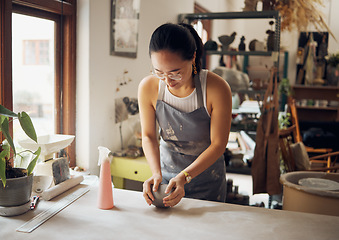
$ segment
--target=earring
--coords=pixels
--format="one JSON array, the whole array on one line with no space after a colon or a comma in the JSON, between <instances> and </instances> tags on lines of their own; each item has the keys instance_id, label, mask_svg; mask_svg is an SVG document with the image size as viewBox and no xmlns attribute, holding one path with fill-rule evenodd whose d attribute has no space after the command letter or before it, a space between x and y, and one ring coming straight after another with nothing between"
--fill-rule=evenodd
<instances>
[{"instance_id":1,"label":"earring","mask_svg":"<svg viewBox=\"0 0 339 240\"><path fill-rule=\"evenodd\" d=\"M195 76L197 74L197 70L196 65L195 63L192 64L193 68L193 72Z\"/></svg>"}]
</instances>

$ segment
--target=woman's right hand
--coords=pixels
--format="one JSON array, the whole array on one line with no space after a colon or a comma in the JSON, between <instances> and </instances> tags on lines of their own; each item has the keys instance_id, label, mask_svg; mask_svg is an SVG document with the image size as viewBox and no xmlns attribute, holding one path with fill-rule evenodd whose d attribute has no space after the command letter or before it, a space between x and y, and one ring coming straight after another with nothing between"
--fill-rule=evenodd
<instances>
[{"instance_id":1,"label":"woman's right hand","mask_svg":"<svg viewBox=\"0 0 339 240\"><path fill-rule=\"evenodd\" d=\"M161 174L153 174L152 176L143 183L143 195L148 205L151 205L154 200L154 197L151 190L151 185L153 185L153 192L156 192L158 189L160 182L161 184L162 178Z\"/></svg>"}]
</instances>

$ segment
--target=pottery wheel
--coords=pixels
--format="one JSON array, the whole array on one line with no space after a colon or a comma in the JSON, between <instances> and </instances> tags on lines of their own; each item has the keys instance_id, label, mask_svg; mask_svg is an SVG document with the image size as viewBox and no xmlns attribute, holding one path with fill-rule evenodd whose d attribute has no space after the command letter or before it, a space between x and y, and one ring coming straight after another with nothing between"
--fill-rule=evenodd
<instances>
[{"instance_id":1,"label":"pottery wheel","mask_svg":"<svg viewBox=\"0 0 339 240\"><path fill-rule=\"evenodd\" d=\"M316 189L321 190L334 191L339 190L339 183L335 181L326 179L318 178L302 178L304 179L300 179L298 182L299 185Z\"/></svg>"}]
</instances>

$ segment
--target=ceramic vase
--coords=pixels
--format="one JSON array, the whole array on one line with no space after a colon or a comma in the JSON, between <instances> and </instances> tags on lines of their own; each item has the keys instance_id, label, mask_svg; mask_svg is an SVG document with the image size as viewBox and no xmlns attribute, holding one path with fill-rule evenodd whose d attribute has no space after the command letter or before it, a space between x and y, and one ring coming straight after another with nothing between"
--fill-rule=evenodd
<instances>
[{"instance_id":1,"label":"ceramic vase","mask_svg":"<svg viewBox=\"0 0 339 240\"><path fill-rule=\"evenodd\" d=\"M327 66L327 79L328 85L333 86L339 86L339 72L338 67L331 66Z\"/></svg>"}]
</instances>

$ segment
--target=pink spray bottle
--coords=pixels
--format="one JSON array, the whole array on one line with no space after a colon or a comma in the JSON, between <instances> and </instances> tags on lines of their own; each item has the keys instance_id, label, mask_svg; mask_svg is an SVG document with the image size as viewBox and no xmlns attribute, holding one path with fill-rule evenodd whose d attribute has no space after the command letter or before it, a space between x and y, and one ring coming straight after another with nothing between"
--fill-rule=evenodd
<instances>
[{"instance_id":1,"label":"pink spray bottle","mask_svg":"<svg viewBox=\"0 0 339 240\"><path fill-rule=\"evenodd\" d=\"M106 210L114 207L113 198L113 190L112 192L113 185L111 179L111 171L110 169L111 161L113 157L111 154L110 150L104 147L98 147L99 153L99 160L98 165L100 166L101 164L100 173L99 183L98 202L98 208Z\"/></svg>"}]
</instances>

